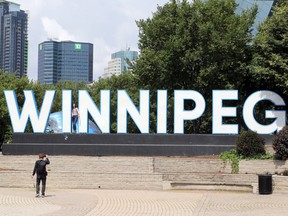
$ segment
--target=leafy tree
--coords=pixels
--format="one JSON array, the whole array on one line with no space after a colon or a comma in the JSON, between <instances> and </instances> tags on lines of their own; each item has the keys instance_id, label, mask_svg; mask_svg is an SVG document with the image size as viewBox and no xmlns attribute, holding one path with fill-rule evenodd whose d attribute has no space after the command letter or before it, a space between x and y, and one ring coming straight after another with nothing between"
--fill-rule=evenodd
<instances>
[{"instance_id":1,"label":"leafy tree","mask_svg":"<svg viewBox=\"0 0 288 216\"><path fill-rule=\"evenodd\" d=\"M257 83L259 89L263 88L265 89L272 90L277 92L285 97L287 102L288 96L288 0L280 0L276 6L273 10L273 15L266 20L259 28L259 32L255 38L253 46L254 50L253 63L252 61L251 71L253 78Z\"/></svg>"},{"instance_id":2,"label":"leafy tree","mask_svg":"<svg viewBox=\"0 0 288 216\"><path fill-rule=\"evenodd\" d=\"M266 20L259 28L259 31L254 40L253 46L254 52L253 59L250 68L251 76L251 80L254 84L254 89L267 89L276 92L281 95L286 102L288 99L288 1L284 0L280 0L273 10L273 15ZM272 121L264 118L264 113L259 111L263 109L263 105L260 104L255 115L258 119L264 123L269 123ZM273 105L265 103L266 109L268 108L273 109ZM279 107L276 109L288 109L285 107Z\"/></svg>"},{"instance_id":3,"label":"leafy tree","mask_svg":"<svg viewBox=\"0 0 288 216\"><path fill-rule=\"evenodd\" d=\"M87 90L88 88L86 84L82 82L76 82L66 81L64 82L58 82L55 87L54 85L53 87L56 91L56 93L53 104L52 111L50 112L57 112L62 110L62 90L71 90L72 92L72 103L78 103L78 90ZM47 86L48 88L50 87L48 86Z\"/></svg>"},{"instance_id":4,"label":"leafy tree","mask_svg":"<svg viewBox=\"0 0 288 216\"><path fill-rule=\"evenodd\" d=\"M141 20L137 22L139 29L139 41L140 55L134 67L134 72L138 77L140 87L145 88L149 88L152 92L158 89L169 89L169 104L173 98L173 89L193 89L200 92L205 98L208 106L203 117L192 122L186 122L186 132L191 133L205 133L210 132L211 128L211 95L213 89L245 89L244 84L248 77L247 66L251 59L252 52L250 44L252 39L251 29L257 10L256 8L244 11L240 14L235 13L237 6L234 0L208 0L206 1L196 0L191 3L185 0L181 1L172 0L162 7L159 6L157 12L153 14L153 17L145 20ZM173 114L169 111L169 131L172 131L173 121ZM193 103L187 101L185 109L194 109Z\"/></svg>"},{"instance_id":5,"label":"leafy tree","mask_svg":"<svg viewBox=\"0 0 288 216\"><path fill-rule=\"evenodd\" d=\"M16 95L17 102L20 110L23 107L25 99L24 97L23 90L33 90L33 91L38 109L40 110L43 102L44 95L46 90L57 90L54 100L51 112L54 112L62 110L62 90L67 89L72 90L73 98L76 102L77 95L78 93L78 89L89 89L84 83L74 83L70 82L58 83L56 86L52 85L41 85L36 82L36 83L29 81L27 77L18 78L14 75L13 75L0 71L0 148L3 143L12 142L12 134L13 132L10 117L7 106L5 97L4 96L4 90L14 90ZM27 125L25 132L29 133L33 132L30 121Z\"/></svg>"},{"instance_id":6,"label":"leafy tree","mask_svg":"<svg viewBox=\"0 0 288 216\"><path fill-rule=\"evenodd\" d=\"M24 103L24 97L23 90L27 89L31 89L32 84L28 79L27 77L18 78L14 75L11 75L7 73L0 71L0 146L1 148L3 142L11 142L12 136L12 128L9 115L5 97L4 94L4 90L14 90L15 92L19 107L22 107Z\"/></svg>"},{"instance_id":7,"label":"leafy tree","mask_svg":"<svg viewBox=\"0 0 288 216\"><path fill-rule=\"evenodd\" d=\"M276 134L273 141L272 146L275 152L275 158L278 159L283 160L287 160L288 158L288 126L286 126Z\"/></svg>"},{"instance_id":8,"label":"leafy tree","mask_svg":"<svg viewBox=\"0 0 288 216\"><path fill-rule=\"evenodd\" d=\"M101 79L97 82L94 83L89 89L89 93L97 105L99 106L100 102L100 90L110 90L110 118L111 132L113 133L117 132L117 90L126 90L128 94L131 98L135 105L136 106L140 105L139 104L139 90L136 84L136 78L132 73L127 71L118 76L113 76L107 79ZM135 125L131 119L132 118L128 118L128 132L131 133L135 133L139 132L138 128Z\"/></svg>"}]
</instances>

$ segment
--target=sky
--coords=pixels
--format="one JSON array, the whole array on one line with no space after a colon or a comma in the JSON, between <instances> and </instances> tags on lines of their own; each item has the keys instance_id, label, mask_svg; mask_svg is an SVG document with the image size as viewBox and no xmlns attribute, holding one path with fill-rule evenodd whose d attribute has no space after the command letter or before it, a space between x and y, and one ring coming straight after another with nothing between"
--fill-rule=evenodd
<instances>
[{"instance_id":1,"label":"sky","mask_svg":"<svg viewBox=\"0 0 288 216\"><path fill-rule=\"evenodd\" d=\"M36 81L38 76L38 45L46 40L53 39L61 41L70 40L80 42L86 42L94 44L93 80L97 80L107 66L112 53L129 48L138 52L138 28L135 21L142 19L146 19L152 16L153 12L157 12L157 5L162 6L170 0L90 0L13 0L11 1L20 4L21 10L28 11L28 38L29 42L28 57L28 79Z\"/></svg>"}]
</instances>

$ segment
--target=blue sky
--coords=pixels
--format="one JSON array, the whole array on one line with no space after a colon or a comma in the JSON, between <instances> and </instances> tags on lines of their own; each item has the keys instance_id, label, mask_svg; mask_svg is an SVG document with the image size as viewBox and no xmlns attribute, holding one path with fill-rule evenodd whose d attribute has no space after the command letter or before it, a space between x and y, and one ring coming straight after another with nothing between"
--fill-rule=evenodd
<instances>
[{"instance_id":1,"label":"blue sky","mask_svg":"<svg viewBox=\"0 0 288 216\"><path fill-rule=\"evenodd\" d=\"M152 16L152 13L157 10L157 5L161 6L170 1L168 0L101 0L18 0L14 0L14 2L20 4L22 10L28 11L29 17L28 31L29 37L28 75L29 79L37 81L38 53L38 44L50 38L60 40L73 40L81 42L88 42L94 44L94 80L97 80L99 76L103 73L112 53L129 47L133 50L138 50L138 30L135 21L141 19L145 19Z\"/></svg>"}]
</instances>

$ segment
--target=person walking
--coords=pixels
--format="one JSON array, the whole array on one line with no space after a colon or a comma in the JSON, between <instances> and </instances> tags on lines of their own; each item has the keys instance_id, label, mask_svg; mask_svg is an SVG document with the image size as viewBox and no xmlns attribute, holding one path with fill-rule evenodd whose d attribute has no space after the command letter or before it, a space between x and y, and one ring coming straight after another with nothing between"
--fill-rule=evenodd
<instances>
[{"instance_id":1,"label":"person walking","mask_svg":"<svg viewBox=\"0 0 288 216\"><path fill-rule=\"evenodd\" d=\"M35 164L32 176L32 180L35 174L37 174L36 181L36 197L40 197L40 181L42 182L42 186L41 195L42 198L45 197L46 181L47 176L46 165L49 164L50 164L50 162L48 158L48 155L43 154L39 154L39 160L36 161Z\"/></svg>"},{"instance_id":2,"label":"person walking","mask_svg":"<svg viewBox=\"0 0 288 216\"><path fill-rule=\"evenodd\" d=\"M78 119L79 115L79 111L78 108L77 108L75 103L73 103L72 110L72 121L73 129L73 133L76 133L76 126Z\"/></svg>"}]
</instances>

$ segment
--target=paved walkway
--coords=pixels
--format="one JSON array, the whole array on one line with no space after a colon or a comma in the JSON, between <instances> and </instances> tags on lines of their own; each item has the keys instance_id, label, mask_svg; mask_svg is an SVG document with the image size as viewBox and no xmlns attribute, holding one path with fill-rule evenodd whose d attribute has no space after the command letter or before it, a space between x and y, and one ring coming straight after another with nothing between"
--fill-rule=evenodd
<instances>
[{"instance_id":1,"label":"paved walkway","mask_svg":"<svg viewBox=\"0 0 288 216\"><path fill-rule=\"evenodd\" d=\"M241 216L254 215L262 215L281 216L287 215L288 209L288 198L287 194L258 195L250 193L220 192L198 191L139 191L135 190L131 191L123 190L71 190L49 189L48 186L46 198L34 198L34 188L0 188L0 215L3 216L36 216L40 215L49 216L49 215L58 216L66 215L73 216L94 216L139 216L161 215L166 216L199 216L214 216L237 215Z\"/></svg>"}]
</instances>

